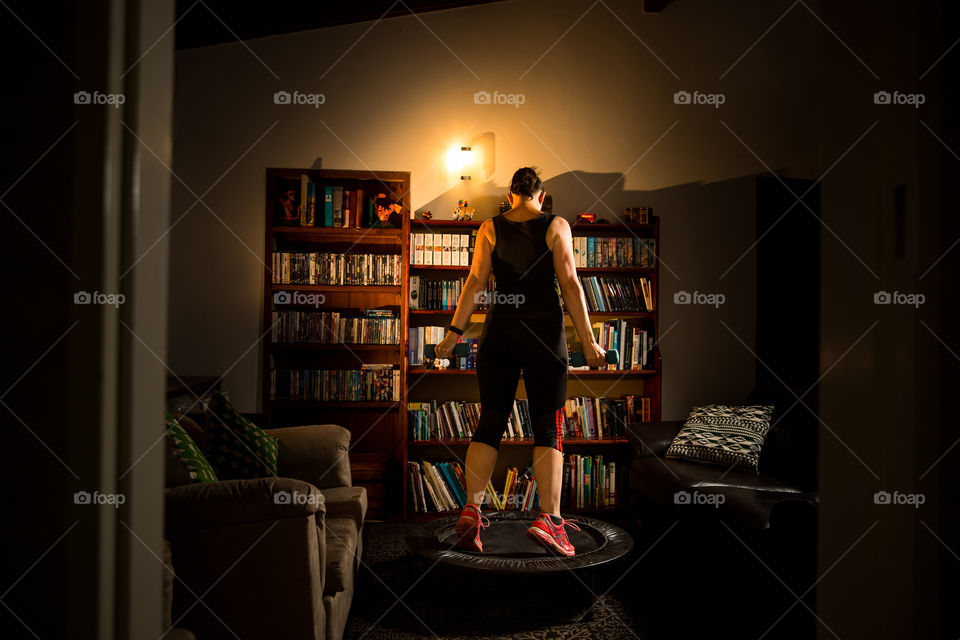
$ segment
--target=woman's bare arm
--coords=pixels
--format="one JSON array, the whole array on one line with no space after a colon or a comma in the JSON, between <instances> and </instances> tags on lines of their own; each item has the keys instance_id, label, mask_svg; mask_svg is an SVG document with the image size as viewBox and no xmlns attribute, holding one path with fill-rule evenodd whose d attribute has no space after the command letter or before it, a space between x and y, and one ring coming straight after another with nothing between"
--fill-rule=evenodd
<instances>
[{"instance_id":1,"label":"woman's bare arm","mask_svg":"<svg viewBox=\"0 0 960 640\"><path fill-rule=\"evenodd\" d=\"M586 360L592 366L600 366L604 364L603 351L596 342L590 323L584 292L577 276L572 247L572 234L568 221L560 217L556 217L548 230L547 241L553 255L553 261L564 303L582 343Z\"/></svg>"},{"instance_id":2,"label":"woman's bare arm","mask_svg":"<svg viewBox=\"0 0 960 640\"><path fill-rule=\"evenodd\" d=\"M479 229L473 260L470 272L461 291L452 324L463 330L469 322L471 316L477 305L477 295L486 289L492 269L492 248L495 241L492 222L488 220L482 223Z\"/></svg>"}]
</instances>

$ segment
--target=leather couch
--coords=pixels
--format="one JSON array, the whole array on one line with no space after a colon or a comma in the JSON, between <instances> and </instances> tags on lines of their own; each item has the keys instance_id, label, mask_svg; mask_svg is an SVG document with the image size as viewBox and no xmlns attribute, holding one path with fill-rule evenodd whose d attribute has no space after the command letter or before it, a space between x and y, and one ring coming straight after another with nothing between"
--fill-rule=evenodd
<instances>
[{"instance_id":1,"label":"leather couch","mask_svg":"<svg viewBox=\"0 0 960 640\"><path fill-rule=\"evenodd\" d=\"M267 430L279 440L278 477L191 484L166 488L166 536L171 545L175 574L172 618L176 626L192 630L198 638L267 638L339 640L344 633L362 553L362 529L367 509L366 489L352 486L349 456L350 431L337 425L316 425ZM275 498L283 492L295 499Z\"/></svg>"},{"instance_id":2,"label":"leather couch","mask_svg":"<svg viewBox=\"0 0 960 640\"><path fill-rule=\"evenodd\" d=\"M779 391L754 390L744 404L774 404L773 425L760 452L759 474L664 457L666 450L683 424L683 420L629 425L627 434L636 454L630 465L629 485L632 503L641 519L720 519L750 529L780 528L809 531L814 527L818 500L816 489L817 421L799 404L790 409L796 397ZM700 503L690 497L695 495L701 499Z\"/></svg>"}]
</instances>

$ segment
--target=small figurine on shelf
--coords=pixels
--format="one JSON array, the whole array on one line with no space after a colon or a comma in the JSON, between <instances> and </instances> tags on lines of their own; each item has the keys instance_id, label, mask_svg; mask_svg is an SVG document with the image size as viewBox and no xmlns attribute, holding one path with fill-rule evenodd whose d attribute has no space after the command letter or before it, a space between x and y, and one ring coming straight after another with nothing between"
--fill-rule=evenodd
<instances>
[{"instance_id":1,"label":"small figurine on shelf","mask_svg":"<svg viewBox=\"0 0 960 640\"><path fill-rule=\"evenodd\" d=\"M372 228L401 228L401 219L400 214L402 210L402 204L392 197L388 197L386 193L379 193L374 200L373 205L375 215L372 220L370 226Z\"/></svg>"},{"instance_id":2,"label":"small figurine on shelf","mask_svg":"<svg viewBox=\"0 0 960 640\"><path fill-rule=\"evenodd\" d=\"M421 219L426 220L432 220L433 216L431 211L427 210L421 212Z\"/></svg>"},{"instance_id":3,"label":"small figurine on shelf","mask_svg":"<svg viewBox=\"0 0 960 640\"><path fill-rule=\"evenodd\" d=\"M468 206L468 201L464 199L460 199L453 213L453 221L467 221L472 220L475 209Z\"/></svg>"}]
</instances>

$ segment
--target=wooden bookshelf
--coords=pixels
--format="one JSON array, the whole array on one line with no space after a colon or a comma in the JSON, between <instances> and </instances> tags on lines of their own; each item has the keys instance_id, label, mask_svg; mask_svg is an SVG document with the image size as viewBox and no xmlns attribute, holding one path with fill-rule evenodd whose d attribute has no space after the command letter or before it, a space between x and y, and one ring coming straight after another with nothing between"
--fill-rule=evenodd
<instances>
[{"instance_id":1,"label":"wooden bookshelf","mask_svg":"<svg viewBox=\"0 0 960 640\"><path fill-rule=\"evenodd\" d=\"M659 350L655 345L652 355L652 366L645 369L617 370L572 370L568 377L568 396L598 396L613 384L624 393L650 397L651 421L660 420L662 366ZM404 444L403 514L405 519L418 522L457 514L459 510L419 513L413 510L407 465L409 460L457 461L464 467L469 438L413 440L409 418L404 410L406 422ZM603 515L623 512L627 507L625 489L629 472L628 462L633 451L626 437L584 438L564 437L563 444L565 452L587 455L602 455L605 463L613 459L621 463L617 469L622 503L612 507L571 508L561 507L562 512ZM406 380L409 384L404 402L425 402L437 397L450 399L449 384L468 392L457 400L476 403L479 399L474 379L475 370L434 370L408 364ZM578 267L578 276L646 277L652 285L653 310L621 312L590 312L592 323L622 319L642 324L651 331L655 343L659 335L658 302L659 264L658 258L651 267ZM656 255L660 252L659 219L654 217L650 224L571 224L574 236L608 237L613 236L650 238L656 240ZM501 458L512 456L509 463L499 462L491 479L495 488L503 490L505 465L516 466L522 471L526 467L517 462L533 444L533 438L511 438L505 435L501 443ZM446 233L465 232L479 228L482 221L412 220L407 231L406 245L410 244L410 233ZM448 280L466 276L470 265L435 265L409 264L409 273L425 280ZM417 310L407 311L408 327L447 325L456 310ZM483 323L487 314L479 310L471 315L471 324ZM572 333L572 321L566 315L566 324Z\"/></svg>"},{"instance_id":2,"label":"wooden bookshelf","mask_svg":"<svg viewBox=\"0 0 960 640\"><path fill-rule=\"evenodd\" d=\"M446 325L454 310L409 310L409 275L438 280L461 278L469 272L469 265L411 265L410 238L413 232L463 233L478 229L482 221L410 220L410 176L406 172L268 169L265 225L264 326L261 410L273 426L336 423L350 429L354 436L353 454L387 455L383 517L401 517L419 521L456 513L413 513L409 500L407 462L412 459L458 460L463 464L469 440L459 439L412 440L406 402L443 397L448 384L459 385L467 390L461 400L478 401L474 370L437 370L410 366L408 359L408 331L411 326ZM297 180L304 174L312 181L371 192L385 191L401 202L399 229L282 226L275 220L278 179ZM298 308L305 311L361 312L366 309L385 308L397 310L401 336L398 344L274 342L269 330L273 323L274 295L282 291L324 295L323 306ZM399 371L401 401L333 401L271 400L271 372L276 368L322 369L359 368L360 362L393 364ZM398 284L381 285L273 284L272 267L274 251L392 254L400 256L401 274ZM655 350L653 368L642 370L574 370L568 375L569 395L596 396L613 383L633 394L650 396L652 419L660 419L660 351ZM605 461L625 459L631 449L626 437L564 438L564 449L581 455L602 454ZM647 225L572 225L574 235L655 237L659 251L659 220ZM624 267L580 267L577 272L583 276L647 277L652 283L654 301L658 297L659 261L652 268ZM592 322L620 319L650 323L654 336L658 335L658 306L649 311L590 313ZM504 451L521 456L534 444L531 438L503 438ZM612 513L620 507L594 509L562 509L571 513ZM471 315L471 323L482 323L487 314L480 310ZM502 489L503 468L496 470L493 485ZM617 470L627 474L626 465Z\"/></svg>"},{"instance_id":3,"label":"wooden bookshelf","mask_svg":"<svg viewBox=\"0 0 960 640\"><path fill-rule=\"evenodd\" d=\"M266 173L265 244L263 303L261 410L273 427L333 423L347 427L353 434L352 455L386 454L393 474L405 454L405 404L400 401L300 400L272 399L272 372L276 369L318 370L333 369L359 369L362 363L391 364L399 373L401 398L406 388L405 341L408 325L407 242L411 206L409 173L397 171L366 171L288 168L268 168ZM385 309L396 311L399 339L396 344L273 342L272 331L274 312L286 311L360 313L367 309ZM400 257L397 284L274 284L273 255L281 251L357 254L379 254ZM279 218L279 189L287 190L304 175L317 186L315 226L284 225ZM339 187L355 201L350 226L323 226L323 187ZM400 203L396 228L369 227L369 201L379 193L386 194ZM322 304L276 304L274 297L279 291L322 295ZM402 479L394 475L384 480L386 511L398 514L401 495L397 490L392 496L388 489L398 486Z\"/></svg>"}]
</instances>

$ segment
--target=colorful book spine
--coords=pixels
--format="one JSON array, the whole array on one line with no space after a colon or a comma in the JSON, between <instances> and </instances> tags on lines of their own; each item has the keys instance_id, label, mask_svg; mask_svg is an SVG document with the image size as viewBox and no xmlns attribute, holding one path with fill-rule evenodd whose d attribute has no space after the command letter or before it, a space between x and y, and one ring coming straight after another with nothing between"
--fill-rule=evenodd
<instances>
[{"instance_id":1,"label":"colorful book spine","mask_svg":"<svg viewBox=\"0 0 960 640\"><path fill-rule=\"evenodd\" d=\"M324 187L324 213L323 226L328 227L333 227L333 215L334 211L333 206L333 185L328 185Z\"/></svg>"}]
</instances>

